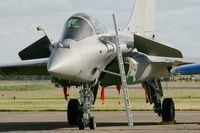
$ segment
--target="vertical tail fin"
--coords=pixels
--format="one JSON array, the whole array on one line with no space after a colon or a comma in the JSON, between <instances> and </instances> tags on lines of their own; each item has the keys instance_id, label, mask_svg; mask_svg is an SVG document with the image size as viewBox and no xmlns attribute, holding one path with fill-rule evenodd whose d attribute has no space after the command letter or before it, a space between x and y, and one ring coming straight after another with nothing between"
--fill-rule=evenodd
<instances>
[{"instance_id":1,"label":"vertical tail fin","mask_svg":"<svg viewBox=\"0 0 200 133\"><path fill-rule=\"evenodd\" d=\"M129 21L127 26L126 26L124 30L132 32L136 34L150 38L152 38L154 33L155 17L155 0L135 0L134 8L133 9L132 14Z\"/></svg>"}]
</instances>

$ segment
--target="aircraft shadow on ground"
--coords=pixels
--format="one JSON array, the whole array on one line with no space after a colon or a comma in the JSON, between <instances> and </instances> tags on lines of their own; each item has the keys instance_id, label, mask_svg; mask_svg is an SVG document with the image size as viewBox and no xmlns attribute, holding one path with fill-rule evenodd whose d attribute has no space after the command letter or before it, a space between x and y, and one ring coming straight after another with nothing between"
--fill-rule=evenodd
<instances>
[{"instance_id":1,"label":"aircraft shadow on ground","mask_svg":"<svg viewBox=\"0 0 200 133\"><path fill-rule=\"evenodd\" d=\"M56 129L63 128L67 127L68 124L65 122L11 122L7 123L0 123L0 132L11 131L30 131L45 130L52 130Z\"/></svg>"},{"instance_id":2,"label":"aircraft shadow on ground","mask_svg":"<svg viewBox=\"0 0 200 133\"><path fill-rule=\"evenodd\" d=\"M121 126L128 126L128 123L126 122L99 122L98 124L97 122L97 127L106 127ZM155 122L138 122L134 123L134 126L144 126L147 125L145 126L152 125L159 125L159 123Z\"/></svg>"},{"instance_id":3,"label":"aircraft shadow on ground","mask_svg":"<svg viewBox=\"0 0 200 133\"><path fill-rule=\"evenodd\" d=\"M50 130L54 130L63 128L67 129L68 128L77 128L77 126L69 126L69 124L65 122L10 122L8 123L0 123L0 132L18 131L35 131ZM125 122L99 122L98 124L97 122L97 127L105 127L122 126L127 126L127 123ZM136 122L135 124L134 122L134 126L147 126L160 125L160 123L156 122ZM200 122L186 122L182 123L176 123L179 124L196 124L200 125Z\"/></svg>"}]
</instances>

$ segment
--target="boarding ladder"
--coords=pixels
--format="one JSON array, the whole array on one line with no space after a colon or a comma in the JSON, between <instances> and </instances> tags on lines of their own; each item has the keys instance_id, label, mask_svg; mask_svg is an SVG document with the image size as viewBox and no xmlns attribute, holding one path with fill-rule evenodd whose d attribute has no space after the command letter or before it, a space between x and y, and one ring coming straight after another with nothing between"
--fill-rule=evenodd
<instances>
[{"instance_id":1,"label":"boarding ladder","mask_svg":"<svg viewBox=\"0 0 200 133\"><path fill-rule=\"evenodd\" d=\"M126 110L127 112L128 121L128 125L131 126L133 125L133 118L131 110L131 106L129 98L129 94L128 89L126 77L124 65L123 58L120 46L120 43L118 31L115 17L115 14L113 14L113 19L116 35L116 41L117 51L118 61L120 73L121 81L122 86L123 90L124 97Z\"/></svg>"}]
</instances>

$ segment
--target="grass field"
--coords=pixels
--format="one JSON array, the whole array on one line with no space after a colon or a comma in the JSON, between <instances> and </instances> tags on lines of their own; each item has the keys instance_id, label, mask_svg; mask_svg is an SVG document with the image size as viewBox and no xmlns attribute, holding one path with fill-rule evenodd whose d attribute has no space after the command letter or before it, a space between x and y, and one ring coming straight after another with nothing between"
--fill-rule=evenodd
<instances>
[{"instance_id":1,"label":"grass field","mask_svg":"<svg viewBox=\"0 0 200 133\"><path fill-rule=\"evenodd\" d=\"M56 88L54 85L47 81L37 82L27 82L11 81L13 82L5 81L0 81L0 111L62 111L66 110L67 106L67 101L65 101L63 95L62 88ZM200 82L167 82L169 83L163 82L164 97L169 97L174 98L177 110L200 110ZM100 94L101 88L99 91L96 102L94 106L92 106L92 110L98 111L99 110L125 110L122 92L119 96L115 87L110 87L105 89L105 103L103 106L101 103ZM152 110L152 105L145 103L144 95L144 91L141 87L141 85L134 85L129 87L129 91L132 108L134 110ZM79 98L79 89L75 88L70 88L70 94L69 98Z\"/></svg>"}]
</instances>

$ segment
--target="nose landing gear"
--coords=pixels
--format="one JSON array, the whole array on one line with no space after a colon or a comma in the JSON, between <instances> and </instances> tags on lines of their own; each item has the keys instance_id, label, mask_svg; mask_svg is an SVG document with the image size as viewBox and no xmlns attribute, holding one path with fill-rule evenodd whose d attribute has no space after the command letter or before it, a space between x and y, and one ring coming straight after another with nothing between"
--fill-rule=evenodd
<instances>
[{"instance_id":1,"label":"nose landing gear","mask_svg":"<svg viewBox=\"0 0 200 133\"><path fill-rule=\"evenodd\" d=\"M80 93L81 104L80 105L77 99L72 99L69 101L67 113L68 117L68 121L69 125L78 125L78 126L80 130L84 130L85 128L85 126L89 126L91 130L96 128L96 124L95 119L94 117L91 117L90 112L91 104L94 103L94 99L93 90L92 90L90 85L86 84L82 86L82 88L79 93Z\"/></svg>"}]
</instances>

